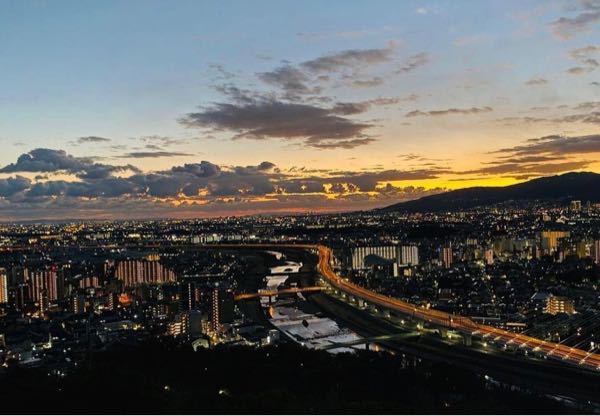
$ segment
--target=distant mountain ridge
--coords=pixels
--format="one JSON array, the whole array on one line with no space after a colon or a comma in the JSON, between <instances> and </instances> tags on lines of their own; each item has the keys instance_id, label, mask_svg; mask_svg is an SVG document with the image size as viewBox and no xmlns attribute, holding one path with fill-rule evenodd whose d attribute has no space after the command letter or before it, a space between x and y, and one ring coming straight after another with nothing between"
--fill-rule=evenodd
<instances>
[{"instance_id":1,"label":"distant mountain ridge","mask_svg":"<svg viewBox=\"0 0 600 416\"><path fill-rule=\"evenodd\" d=\"M589 172L573 172L560 175L539 178L513 185L502 187L474 187L461 189L424 197L419 199L395 204L381 209L381 211L424 212L453 211L497 204L512 201L524 202L538 200L549 201L557 201L580 200L584 203L588 201L595 202L600 202L600 174Z\"/></svg>"}]
</instances>

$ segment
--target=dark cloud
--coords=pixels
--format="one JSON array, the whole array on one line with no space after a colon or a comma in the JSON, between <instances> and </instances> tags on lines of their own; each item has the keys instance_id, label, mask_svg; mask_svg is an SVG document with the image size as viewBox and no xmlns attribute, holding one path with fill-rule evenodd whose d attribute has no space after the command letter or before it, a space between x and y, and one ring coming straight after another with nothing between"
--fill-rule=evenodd
<instances>
[{"instance_id":1,"label":"dark cloud","mask_svg":"<svg viewBox=\"0 0 600 416\"><path fill-rule=\"evenodd\" d=\"M501 163L536 163L541 162L556 161L562 158L558 156L543 156L535 155L533 156L522 156L520 157L506 156L502 159ZM496 164L499 162L490 162L486 164Z\"/></svg>"},{"instance_id":2,"label":"dark cloud","mask_svg":"<svg viewBox=\"0 0 600 416\"><path fill-rule=\"evenodd\" d=\"M501 153L517 155L572 155L577 154L600 153L600 135L572 136L571 137L556 135L551 135L530 140L526 144L508 148L501 149L493 153Z\"/></svg>"},{"instance_id":3,"label":"dark cloud","mask_svg":"<svg viewBox=\"0 0 600 416\"><path fill-rule=\"evenodd\" d=\"M69 155L63 150L58 150L39 148L19 156L16 163L12 163L0 169L0 173L33 172L64 172L74 174L83 178L98 178L107 177L117 172L129 171L139 171L133 165L118 166L96 163L90 157L76 157Z\"/></svg>"},{"instance_id":4,"label":"dark cloud","mask_svg":"<svg viewBox=\"0 0 600 416\"><path fill-rule=\"evenodd\" d=\"M117 219L180 218L194 218L210 216L270 214L287 214L303 212L336 212L352 210L365 210L388 205L394 202L413 199L445 191L441 188L427 189L420 187L395 187L387 186L375 195L355 194L339 194L333 199L322 193L287 194L283 193L271 195L267 198L253 199L242 197L215 199L214 203L197 203L193 201L183 201L176 206L167 200L148 199L144 200L132 199L127 196L111 198L97 198L83 201L69 197L49 199L27 203L3 205L0 198L0 210L5 220L12 221L28 219L55 219L62 220L66 218L95 219Z\"/></svg>"},{"instance_id":5,"label":"dark cloud","mask_svg":"<svg viewBox=\"0 0 600 416\"><path fill-rule=\"evenodd\" d=\"M416 180L434 179L445 173L449 173L448 170L433 168L435 169L421 169L408 171L396 170L385 170L374 173L371 172L363 173L348 172L343 175L338 175L328 179L333 183L350 183L362 191L365 192L375 191L379 183Z\"/></svg>"},{"instance_id":6,"label":"dark cloud","mask_svg":"<svg viewBox=\"0 0 600 416\"><path fill-rule=\"evenodd\" d=\"M285 140L299 140L306 146L324 149L342 148L347 149L372 143L375 139L366 134L366 130L374 125L370 122L357 121L348 117L366 112L373 106L395 104L403 100L416 100L416 94L406 98L380 98L358 102L339 102L332 105L333 98L321 95L322 87L318 84L331 81L333 73L341 72L341 79L349 81L352 86L374 86L382 83L383 79L377 76L367 79L357 78L367 66L391 61L394 51L394 44L386 48L372 49L355 49L332 53L294 65L288 62L272 71L258 73L257 77L263 82L276 87L278 91L265 93L242 88L229 84L217 86L217 90L229 98L228 102L219 102L183 117L180 121L184 125L208 130L212 132L223 131L234 133L233 139L245 138L256 139L278 138ZM422 53L411 58L410 62L418 66L425 57Z\"/></svg>"},{"instance_id":7,"label":"dark cloud","mask_svg":"<svg viewBox=\"0 0 600 416\"><path fill-rule=\"evenodd\" d=\"M260 163L256 168L261 171L267 171L275 168L276 166L274 163L266 161L264 161Z\"/></svg>"},{"instance_id":8,"label":"dark cloud","mask_svg":"<svg viewBox=\"0 0 600 416\"><path fill-rule=\"evenodd\" d=\"M307 104L291 103L267 98L259 100L250 100L243 103L218 103L211 107L199 112L187 114L180 122L189 127L213 129L235 133L234 138L266 139L271 138L303 140L305 145L316 147L321 143L326 142L330 145L338 141L344 141L343 146L348 146L348 139L363 139L367 138L364 131L373 125L368 123L355 121L338 115L335 109L324 108Z\"/></svg>"},{"instance_id":9,"label":"dark cloud","mask_svg":"<svg viewBox=\"0 0 600 416\"><path fill-rule=\"evenodd\" d=\"M10 164L0 169L1 173L24 172L52 172L61 170L73 173L84 171L86 167L93 163L90 158L77 158L67 154L65 151L39 148L19 156L16 163Z\"/></svg>"},{"instance_id":10,"label":"dark cloud","mask_svg":"<svg viewBox=\"0 0 600 416\"><path fill-rule=\"evenodd\" d=\"M421 169L419 170L406 171L396 170L385 170L374 172L361 172L349 171L335 172L322 176L312 176L301 178L283 178L276 183L276 187L280 192L291 193L308 193L323 192L329 185L329 192L336 193L377 192L381 189L379 185L393 182L415 180L434 179L446 171L439 169Z\"/></svg>"},{"instance_id":11,"label":"dark cloud","mask_svg":"<svg viewBox=\"0 0 600 416\"><path fill-rule=\"evenodd\" d=\"M411 72L420 67L423 66L429 62L429 57L427 53L422 52L408 58L398 70L396 70L396 74Z\"/></svg>"},{"instance_id":12,"label":"dark cloud","mask_svg":"<svg viewBox=\"0 0 600 416\"><path fill-rule=\"evenodd\" d=\"M339 102L334 105L331 110L333 113L343 115L350 115L363 113L369 110L373 106L385 106L398 104L407 101L415 101L419 98L415 93L406 97L380 97L369 100L357 102Z\"/></svg>"},{"instance_id":13,"label":"dark cloud","mask_svg":"<svg viewBox=\"0 0 600 416\"><path fill-rule=\"evenodd\" d=\"M458 114L463 115L469 115L473 114L484 113L494 111L491 107L486 106L484 107L458 108L453 108L442 110L435 110L427 111L415 110L410 112L405 115L405 117L428 116L435 116L454 115Z\"/></svg>"},{"instance_id":14,"label":"dark cloud","mask_svg":"<svg viewBox=\"0 0 600 416\"><path fill-rule=\"evenodd\" d=\"M170 172L177 173L185 173L190 174L197 177L204 177L202 178L212 177L216 176L220 174L221 170L219 166L207 161L202 161L199 163L184 164L183 166L177 166L172 168Z\"/></svg>"},{"instance_id":15,"label":"dark cloud","mask_svg":"<svg viewBox=\"0 0 600 416\"><path fill-rule=\"evenodd\" d=\"M481 168L456 173L463 175L499 175L521 179L559 173L587 168L595 161L591 160L570 160L568 156L600 152L600 135L590 136L568 137L554 135L529 139L526 144L491 152L500 155L500 159L487 163Z\"/></svg>"},{"instance_id":16,"label":"dark cloud","mask_svg":"<svg viewBox=\"0 0 600 416\"><path fill-rule=\"evenodd\" d=\"M334 105L331 111L335 114L346 115L360 114L368 110L371 106L370 102L366 101L367 102L356 102L352 103L352 102L347 103L339 102Z\"/></svg>"},{"instance_id":17,"label":"dark cloud","mask_svg":"<svg viewBox=\"0 0 600 416\"><path fill-rule=\"evenodd\" d=\"M86 176L81 175L78 181L56 180L41 177L35 181L19 176L0 179L0 211L5 218L24 218L28 216L45 218L60 214L64 217L86 215L97 219L110 214L122 218L137 216L152 216L168 211L169 216L182 214L189 208L191 212L228 212L232 209L244 209L250 212L278 210L279 204L289 207L322 207L327 200L327 207L358 206L374 206L390 199L414 198L430 192L420 188L394 186L394 181L400 181L436 178L444 170L437 168L415 170L339 171L296 169L283 173L270 161L248 166L219 166L207 161L171 167L167 170L145 173L138 172L128 176L113 176L93 175L92 171L86 171ZM65 152L57 151L65 157ZM38 154L33 151L28 154Z\"/></svg>"},{"instance_id":18,"label":"dark cloud","mask_svg":"<svg viewBox=\"0 0 600 416\"><path fill-rule=\"evenodd\" d=\"M594 111L589 113L582 113L556 117L507 117L495 120L497 121L510 125L525 123L560 124L565 123L580 123L600 125L600 111ZM590 109L592 103L582 103L582 105L588 105L588 108L577 108L580 109Z\"/></svg>"},{"instance_id":19,"label":"dark cloud","mask_svg":"<svg viewBox=\"0 0 600 416\"><path fill-rule=\"evenodd\" d=\"M24 196L26 201L31 202L41 202L49 198L61 197L82 198L111 198L125 195L136 194L139 190L136 186L127 179L110 177L86 182L72 182L60 180L35 183L29 188Z\"/></svg>"},{"instance_id":20,"label":"dark cloud","mask_svg":"<svg viewBox=\"0 0 600 416\"><path fill-rule=\"evenodd\" d=\"M527 177L554 174L581 169L588 167L593 162L587 161L567 161L556 163L544 163L512 162L503 161L498 163L478 169L459 172L463 174L471 175L475 174L484 175L500 175L513 177L526 175Z\"/></svg>"},{"instance_id":21,"label":"dark cloud","mask_svg":"<svg viewBox=\"0 0 600 416\"><path fill-rule=\"evenodd\" d=\"M27 178L20 176L15 176L17 177L0 179L0 197L8 197L12 196L17 193L21 192L29 188L31 184L31 180Z\"/></svg>"},{"instance_id":22,"label":"dark cloud","mask_svg":"<svg viewBox=\"0 0 600 416\"><path fill-rule=\"evenodd\" d=\"M322 88L319 83L329 82L332 78L330 74L339 72L343 73L342 78L352 87L371 87L383 84L383 79L377 76L365 79L358 78L360 73L368 66L382 63L391 60L393 52L393 47L376 49L356 49L327 54L314 59L302 62L297 65L292 65L288 62L284 65L271 71L258 73L258 78L265 83L276 87L285 93L284 98L291 101L302 101L302 96L322 93ZM246 90L245 96L249 95Z\"/></svg>"}]
</instances>

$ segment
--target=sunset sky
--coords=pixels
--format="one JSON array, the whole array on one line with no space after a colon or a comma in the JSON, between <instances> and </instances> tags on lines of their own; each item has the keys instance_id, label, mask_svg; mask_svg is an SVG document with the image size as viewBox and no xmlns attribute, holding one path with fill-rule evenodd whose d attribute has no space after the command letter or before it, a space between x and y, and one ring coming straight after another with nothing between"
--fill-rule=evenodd
<instances>
[{"instance_id":1,"label":"sunset sky","mask_svg":"<svg viewBox=\"0 0 600 416\"><path fill-rule=\"evenodd\" d=\"M0 221L21 219L191 217L269 213L344 211L377 207L445 190L477 185L501 185L569 171L600 171L600 1L241 1L36 1L1 1L0 12Z\"/></svg>"}]
</instances>

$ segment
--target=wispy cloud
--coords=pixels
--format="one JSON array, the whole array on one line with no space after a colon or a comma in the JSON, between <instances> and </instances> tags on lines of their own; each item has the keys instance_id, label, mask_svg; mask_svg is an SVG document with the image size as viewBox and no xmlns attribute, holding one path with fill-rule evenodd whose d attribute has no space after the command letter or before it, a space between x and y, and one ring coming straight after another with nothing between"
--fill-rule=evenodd
<instances>
[{"instance_id":1,"label":"wispy cloud","mask_svg":"<svg viewBox=\"0 0 600 416\"><path fill-rule=\"evenodd\" d=\"M576 11L576 14L572 17L561 17L550 24L551 29L554 35L558 38L564 40L572 38L581 33L588 32L593 28L596 23L600 22L600 1L594 0L584 0L579 2L579 6Z\"/></svg>"},{"instance_id":2,"label":"wispy cloud","mask_svg":"<svg viewBox=\"0 0 600 416\"><path fill-rule=\"evenodd\" d=\"M124 158L152 158L171 157L190 156L194 156L193 154L182 152L157 151L156 151L134 151L136 152L131 152L124 154L119 157Z\"/></svg>"},{"instance_id":3,"label":"wispy cloud","mask_svg":"<svg viewBox=\"0 0 600 416\"><path fill-rule=\"evenodd\" d=\"M580 75L589 73L594 71L600 66L600 62L598 62L597 57L600 53L600 46L590 45L588 46L574 49L568 52L571 59L578 61L579 65L568 69L567 72L573 75Z\"/></svg>"},{"instance_id":4,"label":"wispy cloud","mask_svg":"<svg viewBox=\"0 0 600 416\"><path fill-rule=\"evenodd\" d=\"M367 79L354 79L351 81L351 85L355 87L364 88L366 88L378 86L384 83L384 79L378 76L377 76Z\"/></svg>"},{"instance_id":5,"label":"wispy cloud","mask_svg":"<svg viewBox=\"0 0 600 416\"><path fill-rule=\"evenodd\" d=\"M347 68L355 68L364 65L370 65L383 63L391 60L394 49L392 46L387 48L371 49L352 49L324 55L315 59L306 61L300 64L304 69L315 73L320 73L335 72Z\"/></svg>"},{"instance_id":6,"label":"wispy cloud","mask_svg":"<svg viewBox=\"0 0 600 416\"><path fill-rule=\"evenodd\" d=\"M426 52L422 52L409 57L396 71L397 74L408 73L413 71L422 66L426 65L429 61L429 56Z\"/></svg>"},{"instance_id":7,"label":"wispy cloud","mask_svg":"<svg viewBox=\"0 0 600 416\"><path fill-rule=\"evenodd\" d=\"M532 86L539 85L543 85L548 84L548 83L547 79L539 77L535 78L533 78L525 82L526 85Z\"/></svg>"},{"instance_id":8,"label":"wispy cloud","mask_svg":"<svg viewBox=\"0 0 600 416\"><path fill-rule=\"evenodd\" d=\"M83 136L85 137L80 137L73 141L72 144L79 145L77 144L96 143L104 143L111 142L111 140L112 139L98 136Z\"/></svg>"},{"instance_id":9,"label":"wispy cloud","mask_svg":"<svg viewBox=\"0 0 600 416\"><path fill-rule=\"evenodd\" d=\"M459 108L452 108L441 110L428 110L430 111L415 110L405 114L405 117L430 116L460 115L470 115L475 114L486 113L494 110L490 107L487 106L483 107Z\"/></svg>"},{"instance_id":10,"label":"wispy cloud","mask_svg":"<svg viewBox=\"0 0 600 416\"><path fill-rule=\"evenodd\" d=\"M474 34L476 35L471 35L459 37L454 40L452 44L457 47L464 47L469 46L480 45L488 42L492 39L489 35L485 34Z\"/></svg>"}]
</instances>

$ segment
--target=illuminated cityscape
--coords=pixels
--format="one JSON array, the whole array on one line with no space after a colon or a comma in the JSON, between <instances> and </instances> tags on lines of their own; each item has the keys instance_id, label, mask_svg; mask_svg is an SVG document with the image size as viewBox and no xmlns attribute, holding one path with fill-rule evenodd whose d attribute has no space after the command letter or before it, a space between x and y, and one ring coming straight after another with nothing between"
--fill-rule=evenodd
<instances>
[{"instance_id":1,"label":"illuminated cityscape","mask_svg":"<svg viewBox=\"0 0 600 416\"><path fill-rule=\"evenodd\" d=\"M599 58L600 2L595 0L461 1L249 2L81 1L59 0L53 3L30 1L0 3L0 110L0 340L0 403L7 414L600 414L600 109Z\"/></svg>"},{"instance_id":2,"label":"illuminated cityscape","mask_svg":"<svg viewBox=\"0 0 600 416\"><path fill-rule=\"evenodd\" d=\"M2 297L3 368L42 368L50 374L77 375L77 367L107 348L170 340L180 348L192 346L195 350L245 347L258 350L291 345L332 354L402 354L401 361L406 368L427 368L419 360L446 360L450 352L502 387L510 375L530 366L527 383L540 383L530 394L549 394L545 385L536 378L548 372L559 378L580 377L587 382L598 377L600 356L597 352L599 321L597 286L600 260L595 249L600 241L600 205L592 204L574 212L567 206L493 207L446 213L363 212L325 215L238 217L187 221L177 220L6 224L1 227ZM589 393L580 384L577 399Z\"/></svg>"}]
</instances>

